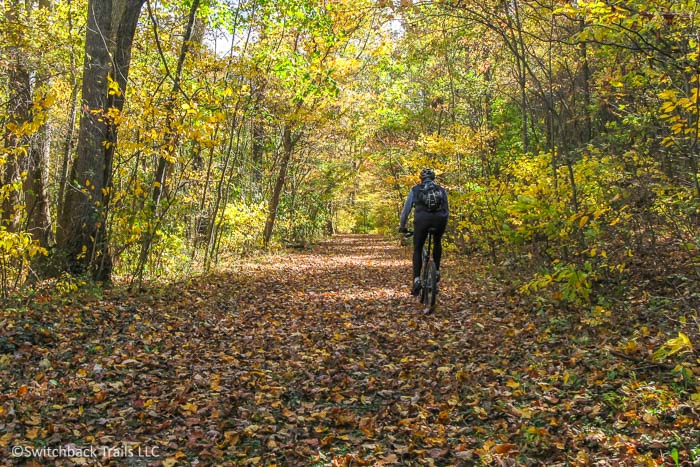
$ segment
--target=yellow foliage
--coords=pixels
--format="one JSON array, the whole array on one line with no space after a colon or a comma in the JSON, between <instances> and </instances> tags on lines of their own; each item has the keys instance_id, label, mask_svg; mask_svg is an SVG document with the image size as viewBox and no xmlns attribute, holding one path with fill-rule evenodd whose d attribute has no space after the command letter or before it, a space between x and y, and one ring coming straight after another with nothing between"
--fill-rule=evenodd
<instances>
[{"instance_id":1,"label":"yellow foliage","mask_svg":"<svg viewBox=\"0 0 700 467\"><path fill-rule=\"evenodd\" d=\"M262 239L260 235L264 227L267 216L267 206L265 202L255 203L251 203L243 201L239 201L227 205L223 214L223 220L224 236L222 242L226 244L229 249L237 250L261 245Z\"/></svg>"},{"instance_id":2,"label":"yellow foliage","mask_svg":"<svg viewBox=\"0 0 700 467\"><path fill-rule=\"evenodd\" d=\"M108 94L111 95L121 96L122 94L121 89L120 91L119 84L112 78L111 74L107 76L108 84Z\"/></svg>"},{"instance_id":3,"label":"yellow foliage","mask_svg":"<svg viewBox=\"0 0 700 467\"><path fill-rule=\"evenodd\" d=\"M670 339L659 349L652 355L655 360L662 360L667 357L677 353L693 352L693 347L691 342L687 335L679 331L677 338Z\"/></svg>"},{"instance_id":4,"label":"yellow foliage","mask_svg":"<svg viewBox=\"0 0 700 467\"><path fill-rule=\"evenodd\" d=\"M47 250L39 245L37 241L33 241L30 233L26 232L9 232L5 226L0 226L0 291L3 295L7 295L9 287L9 278L13 275L20 276L26 272L22 266L25 260L41 255L48 255Z\"/></svg>"}]
</instances>

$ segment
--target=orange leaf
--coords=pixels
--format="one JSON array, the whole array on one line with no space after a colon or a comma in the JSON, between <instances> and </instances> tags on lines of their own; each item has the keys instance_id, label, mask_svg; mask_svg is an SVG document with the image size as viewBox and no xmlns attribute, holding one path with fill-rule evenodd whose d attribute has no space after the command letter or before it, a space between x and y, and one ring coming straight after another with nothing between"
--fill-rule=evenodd
<instances>
[{"instance_id":1,"label":"orange leaf","mask_svg":"<svg viewBox=\"0 0 700 467\"><path fill-rule=\"evenodd\" d=\"M192 403L188 403L180 406L181 411L185 414L194 414L197 412L198 408L196 404Z\"/></svg>"},{"instance_id":2,"label":"orange leaf","mask_svg":"<svg viewBox=\"0 0 700 467\"><path fill-rule=\"evenodd\" d=\"M505 444L501 444L495 445L492 449L494 453L499 454L506 454L511 452L517 450L517 445L508 443L503 443Z\"/></svg>"}]
</instances>

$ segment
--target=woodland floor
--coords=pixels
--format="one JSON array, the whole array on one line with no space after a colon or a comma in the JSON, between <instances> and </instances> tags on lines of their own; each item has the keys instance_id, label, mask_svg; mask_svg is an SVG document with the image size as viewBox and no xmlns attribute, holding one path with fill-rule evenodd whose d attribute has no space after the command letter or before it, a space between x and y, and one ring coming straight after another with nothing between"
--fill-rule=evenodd
<instances>
[{"instance_id":1,"label":"woodland floor","mask_svg":"<svg viewBox=\"0 0 700 467\"><path fill-rule=\"evenodd\" d=\"M114 447L155 452L157 457L118 457L120 452L81 459L81 463L123 465L524 465L632 465L687 462L700 455L699 404L690 397L698 388L684 386L669 366L651 364L647 353L661 345L646 315L590 317L528 305L494 280L477 264L459 266L449 258L444 264L440 304L434 315L424 316L408 293L410 250L387 238L367 236L339 236L308 251L267 256L244 262L227 271L137 295L111 290L98 300L71 299L62 304L40 297L26 310L4 310L0 316L0 454L5 464L71 464L79 460L11 457L13 447Z\"/></svg>"}]
</instances>

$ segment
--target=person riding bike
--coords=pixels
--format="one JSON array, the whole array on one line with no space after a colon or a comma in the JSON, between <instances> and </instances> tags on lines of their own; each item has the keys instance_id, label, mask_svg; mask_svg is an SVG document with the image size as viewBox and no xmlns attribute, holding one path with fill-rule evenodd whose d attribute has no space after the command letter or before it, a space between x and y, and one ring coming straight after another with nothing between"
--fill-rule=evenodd
<instances>
[{"instance_id":1,"label":"person riding bike","mask_svg":"<svg viewBox=\"0 0 700 467\"><path fill-rule=\"evenodd\" d=\"M411 189L405 202L403 210L400 216L400 223L399 232L403 233L407 232L406 225L411 210L415 205L414 222L413 282L411 295L417 296L420 292L421 288L420 276L422 265L422 255L423 247L427 238L429 229L435 229L434 238L434 260L437 271L437 281L440 276L439 270L442 253L441 239L444 233L449 215L449 211L446 191L435 183L435 172L430 168L422 170L420 175L421 183L416 185Z\"/></svg>"}]
</instances>

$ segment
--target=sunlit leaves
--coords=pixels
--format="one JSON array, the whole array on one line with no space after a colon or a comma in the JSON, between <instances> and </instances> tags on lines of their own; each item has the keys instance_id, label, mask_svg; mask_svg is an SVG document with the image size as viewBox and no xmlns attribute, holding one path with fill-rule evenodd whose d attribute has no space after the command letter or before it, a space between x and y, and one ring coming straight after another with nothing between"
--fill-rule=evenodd
<instances>
[{"instance_id":1,"label":"sunlit leaves","mask_svg":"<svg viewBox=\"0 0 700 467\"><path fill-rule=\"evenodd\" d=\"M697 140L700 129L700 102L698 96L699 90L696 79L695 86L690 89L686 95L680 95L679 91L675 89L669 89L661 92L657 95L662 101L660 108L661 118L665 120L670 130L672 135L664 138L663 144L668 147L694 145Z\"/></svg>"},{"instance_id":2,"label":"sunlit leaves","mask_svg":"<svg viewBox=\"0 0 700 467\"><path fill-rule=\"evenodd\" d=\"M6 226L0 224L0 296L4 298L7 297L12 286L11 281L17 274L22 274L21 266L23 261L31 259L38 255L47 255L48 253L46 249L38 245L38 242L34 241L31 234L27 232L16 232L8 231ZM0 200L5 193L0 193Z\"/></svg>"},{"instance_id":3,"label":"sunlit leaves","mask_svg":"<svg viewBox=\"0 0 700 467\"><path fill-rule=\"evenodd\" d=\"M689 338L686 334L679 332L677 337L669 340L653 354L654 359L661 360L680 352L693 352L693 346Z\"/></svg>"}]
</instances>

